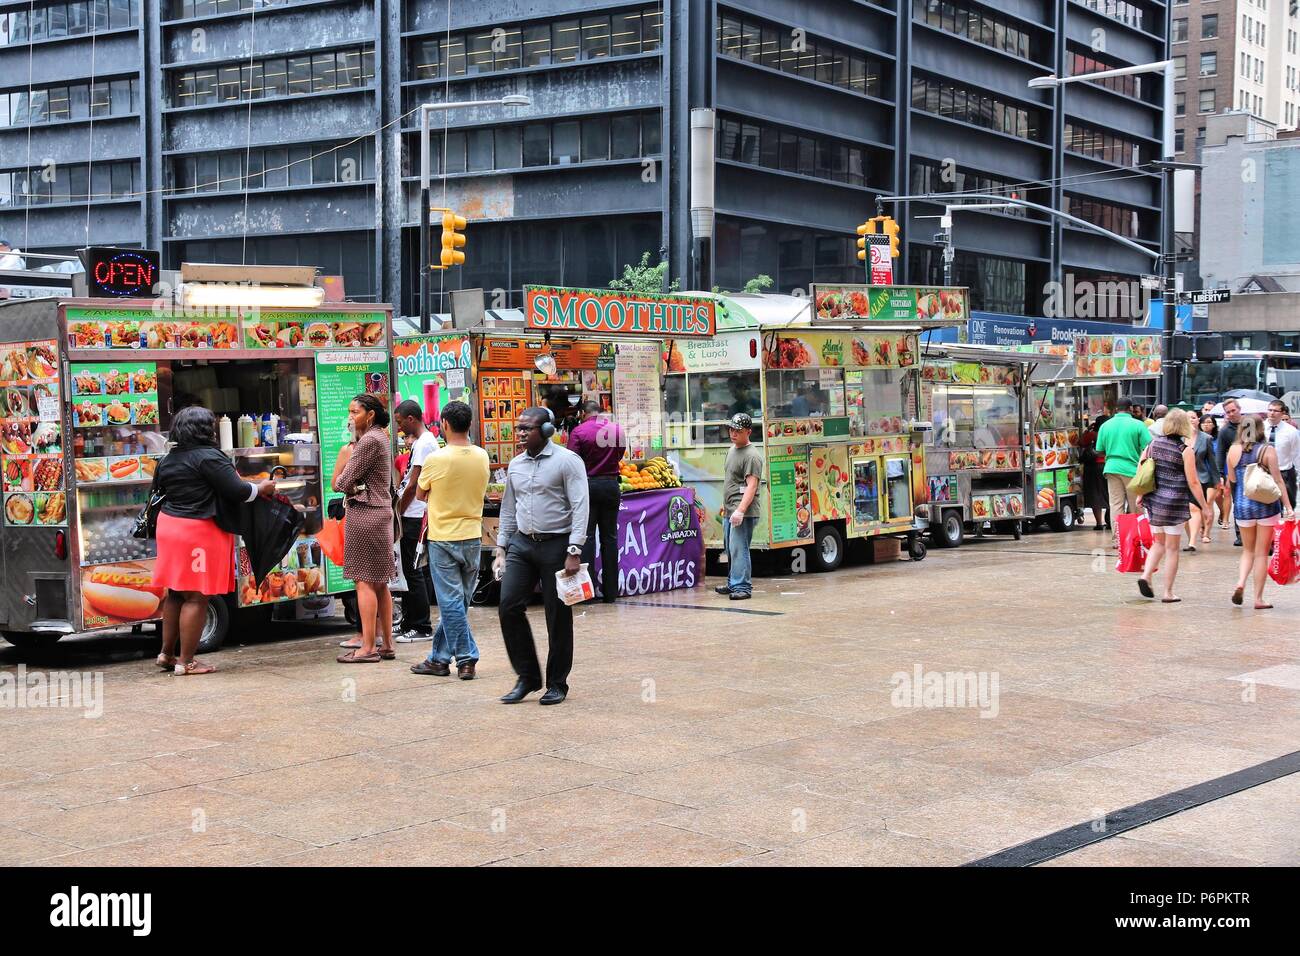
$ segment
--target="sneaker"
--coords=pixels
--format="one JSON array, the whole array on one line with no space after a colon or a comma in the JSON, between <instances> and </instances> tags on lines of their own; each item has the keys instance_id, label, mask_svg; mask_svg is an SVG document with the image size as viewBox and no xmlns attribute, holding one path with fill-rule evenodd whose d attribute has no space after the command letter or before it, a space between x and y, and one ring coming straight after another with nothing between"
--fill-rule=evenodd
<instances>
[{"instance_id":1,"label":"sneaker","mask_svg":"<svg viewBox=\"0 0 1300 956\"><path fill-rule=\"evenodd\" d=\"M432 640L433 636L431 632L427 633L413 629L409 629L398 635L393 639L398 643L414 643Z\"/></svg>"},{"instance_id":2,"label":"sneaker","mask_svg":"<svg viewBox=\"0 0 1300 956\"><path fill-rule=\"evenodd\" d=\"M753 596L748 592L736 591L730 593L730 599L734 601L745 600L749 600Z\"/></svg>"}]
</instances>

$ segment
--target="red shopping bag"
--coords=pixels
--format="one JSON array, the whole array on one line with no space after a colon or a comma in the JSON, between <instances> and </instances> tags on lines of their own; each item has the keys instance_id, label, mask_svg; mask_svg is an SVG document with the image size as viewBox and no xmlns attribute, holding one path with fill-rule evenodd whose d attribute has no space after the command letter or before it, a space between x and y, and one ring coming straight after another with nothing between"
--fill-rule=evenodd
<instances>
[{"instance_id":1,"label":"red shopping bag","mask_svg":"<svg viewBox=\"0 0 1300 956\"><path fill-rule=\"evenodd\" d=\"M1119 555L1115 570L1124 573L1142 573L1149 549L1153 543L1153 536L1148 519L1145 513L1139 514L1123 514L1116 516L1116 526L1119 543Z\"/></svg>"},{"instance_id":2,"label":"red shopping bag","mask_svg":"<svg viewBox=\"0 0 1300 956\"><path fill-rule=\"evenodd\" d=\"M1300 523L1293 520L1281 522L1273 528L1273 549L1268 568L1269 575L1277 584L1286 585L1296 582L1300 577Z\"/></svg>"},{"instance_id":3,"label":"red shopping bag","mask_svg":"<svg viewBox=\"0 0 1300 956\"><path fill-rule=\"evenodd\" d=\"M326 518L321 529L316 536L323 553L331 562L340 567L344 565L344 531L346 519L338 520L331 518Z\"/></svg>"}]
</instances>

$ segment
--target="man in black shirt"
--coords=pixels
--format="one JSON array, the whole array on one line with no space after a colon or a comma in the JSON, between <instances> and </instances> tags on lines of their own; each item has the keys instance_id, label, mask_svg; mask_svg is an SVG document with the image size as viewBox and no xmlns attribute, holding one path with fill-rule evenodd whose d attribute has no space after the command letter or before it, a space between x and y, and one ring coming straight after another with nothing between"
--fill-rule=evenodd
<instances>
[{"instance_id":1,"label":"man in black shirt","mask_svg":"<svg viewBox=\"0 0 1300 956\"><path fill-rule=\"evenodd\" d=\"M1229 450L1236 440L1237 432L1241 419L1240 406L1236 399L1230 398L1223 402L1224 420L1220 427L1215 449L1218 468L1225 481L1224 499L1227 503L1227 513L1232 514L1232 500L1226 476L1226 459ZM1240 529L1233 518L1235 537L1234 546L1241 547Z\"/></svg>"}]
</instances>

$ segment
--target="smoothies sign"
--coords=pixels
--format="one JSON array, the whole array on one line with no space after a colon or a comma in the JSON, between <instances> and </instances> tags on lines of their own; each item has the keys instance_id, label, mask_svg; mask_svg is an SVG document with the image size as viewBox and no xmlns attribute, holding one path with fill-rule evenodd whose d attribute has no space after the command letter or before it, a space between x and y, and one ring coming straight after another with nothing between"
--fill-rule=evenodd
<instances>
[{"instance_id":1,"label":"smoothies sign","mask_svg":"<svg viewBox=\"0 0 1300 956\"><path fill-rule=\"evenodd\" d=\"M410 337L396 340L392 348L397 401L414 400L422 406L425 425L436 426L442 405L453 400L468 401L472 384L472 365L473 347L469 338L463 335Z\"/></svg>"},{"instance_id":2,"label":"smoothies sign","mask_svg":"<svg viewBox=\"0 0 1300 956\"><path fill-rule=\"evenodd\" d=\"M716 322L715 305L713 299L681 295L624 294L610 291L526 286L526 324L528 328L547 331L598 334L634 335L657 337L710 337L715 334Z\"/></svg>"}]
</instances>

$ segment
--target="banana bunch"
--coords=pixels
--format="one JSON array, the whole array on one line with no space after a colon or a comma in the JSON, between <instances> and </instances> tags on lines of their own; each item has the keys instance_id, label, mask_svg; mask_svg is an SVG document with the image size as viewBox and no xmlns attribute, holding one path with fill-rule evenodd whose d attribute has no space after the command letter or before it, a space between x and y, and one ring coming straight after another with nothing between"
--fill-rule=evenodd
<instances>
[{"instance_id":1,"label":"banana bunch","mask_svg":"<svg viewBox=\"0 0 1300 956\"><path fill-rule=\"evenodd\" d=\"M620 488L625 493L646 490L681 487L681 481L665 458L661 456L646 461L640 468L625 461L620 468Z\"/></svg>"}]
</instances>

